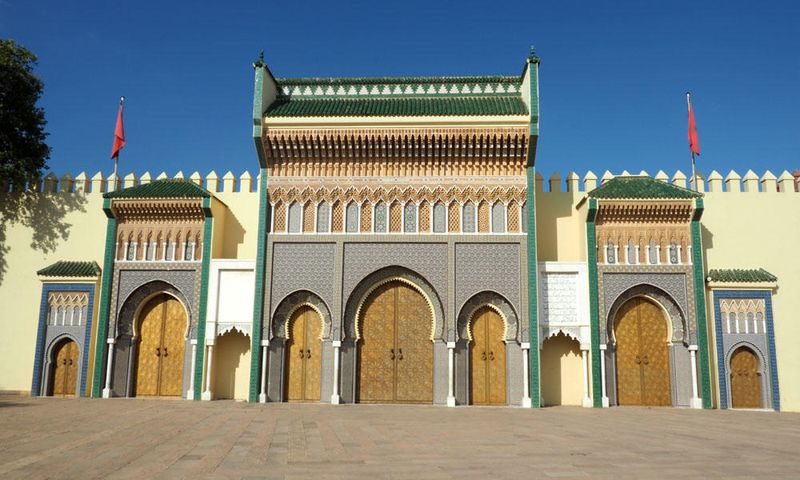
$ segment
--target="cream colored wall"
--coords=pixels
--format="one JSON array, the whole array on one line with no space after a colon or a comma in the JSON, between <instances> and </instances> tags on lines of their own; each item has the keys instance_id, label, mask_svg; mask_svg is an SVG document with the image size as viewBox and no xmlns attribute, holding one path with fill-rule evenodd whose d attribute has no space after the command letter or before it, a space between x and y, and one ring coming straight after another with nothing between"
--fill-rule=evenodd
<instances>
[{"instance_id":1,"label":"cream colored wall","mask_svg":"<svg viewBox=\"0 0 800 480\"><path fill-rule=\"evenodd\" d=\"M213 258L256 259L259 201L258 192L242 192L216 192L215 196L228 207L224 227L221 251L213 253ZM253 177L254 189L257 179Z\"/></svg>"},{"instance_id":2,"label":"cream colored wall","mask_svg":"<svg viewBox=\"0 0 800 480\"><path fill-rule=\"evenodd\" d=\"M775 337L782 410L800 411L800 349L796 348L800 337L800 263L797 259L796 245L800 235L800 193L732 192L710 192L705 195L705 211L702 218L704 251L707 269L741 268L763 268L777 276L778 289L773 295L773 309ZM708 318L713 320L713 308L708 304Z\"/></svg>"},{"instance_id":3,"label":"cream colored wall","mask_svg":"<svg viewBox=\"0 0 800 480\"><path fill-rule=\"evenodd\" d=\"M249 393L250 365L251 358L250 349L250 338L237 331L231 331L217 337L214 347L213 370L213 394L215 399L226 399L247 400Z\"/></svg>"},{"instance_id":4,"label":"cream colored wall","mask_svg":"<svg viewBox=\"0 0 800 480\"><path fill-rule=\"evenodd\" d=\"M583 369L579 342L560 334L544 340L541 353L541 394L544 405L574 405L578 406L582 405L583 387Z\"/></svg>"},{"instance_id":5,"label":"cream colored wall","mask_svg":"<svg viewBox=\"0 0 800 480\"><path fill-rule=\"evenodd\" d=\"M21 224L6 225L6 238L4 244L9 250L3 254L7 267L0 284L0 305L4 313L0 316L0 391L18 391L29 392L31 387L34 357L42 284L37 276L36 271L59 260L93 260L102 266L106 224L106 218L103 212L101 195L49 193L42 195L36 205L41 211L36 220L40 232L43 225L55 224L54 232L66 234L66 239L59 238L53 242L51 250L44 254L40 248L32 248L35 229ZM96 321L97 310L94 309L93 325ZM4 195L0 195L0 202L4 201Z\"/></svg>"},{"instance_id":6,"label":"cream colored wall","mask_svg":"<svg viewBox=\"0 0 800 480\"><path fill-rule=\"evenodd\" d=\"M567 262L586 261L586 247L585 208L582 216L575 208L584 196L584 192L537 191L536 195L537 213L537 253L538 261L554 261Z\"/></svg>"}]
</instances>

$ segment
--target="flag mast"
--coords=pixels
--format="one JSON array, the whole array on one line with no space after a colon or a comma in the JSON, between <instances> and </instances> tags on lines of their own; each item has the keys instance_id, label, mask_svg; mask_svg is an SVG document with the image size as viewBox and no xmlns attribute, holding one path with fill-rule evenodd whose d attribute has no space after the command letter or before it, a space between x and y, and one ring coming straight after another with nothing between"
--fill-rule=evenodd
<instances>
[{"instance_id":1,"label":"flag mast","mask_svg":"<svg viewBox=\"0 0 800 480\"><path fill-rule=\"evenodd\" d=\"M696 175L696 166L695 153L690 141L691 163L692 167L691 171L692 176L691 177L692 189L695 191L699 191ZM693 119L693 113L691 105L690 97L690 93L689 91L686 92L687 106L689 112L690 118Z\"/></svg>"},{"instance_id":2,"label":"flag mast","mask_svg":"<svg viewBox=\"0 0 800 480\"><path fill-rule=\"evenodd\" d=\"M115 128L115 135L112 150L112 157L114 160L114 170L112 176L115 181L115 190L119 190L120 184L118 172L119 155L122 148L125 144L124 135L124 130L122 116L125 97L121 95L120 100L117 121Z\"/></svg>"}]
</instances>

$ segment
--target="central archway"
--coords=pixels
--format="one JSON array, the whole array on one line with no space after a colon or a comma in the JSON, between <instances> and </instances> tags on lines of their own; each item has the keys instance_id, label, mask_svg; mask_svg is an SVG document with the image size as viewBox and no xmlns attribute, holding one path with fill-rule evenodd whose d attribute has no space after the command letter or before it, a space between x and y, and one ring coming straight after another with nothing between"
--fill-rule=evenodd
<instances>
[{"instance_id":1,"label":"central archway","mask_svg":"<svg viewBox=\"0 0 800 480\"><path fill-rule=\"evenodd\" d=\"M661 308L646 297L634 297L621 306L618 310L614 326L614 335L616 342L617 380L619 405L672 406L671 377L669 361L667 321Z\"/></svg>"},{"instance_id":2,"label":"central archway","mask_svg":"<svg viewBox=\"0 0 800 480\"><path fill-rule=\"evenodd\" d=\"M433 320L429 301L412 285L398 278L377 286L367 297L360 310L357 327L359 335L357 397L360 403L433 403L433 345L431 339L431 328Z\"/></svg>"},{"instance_id":3,"label":"central archway","mask_svg":"<svg viewBox=\"0 0 800 480\"><path fill-rule=\"evenodd\" d=\"M136 365L136 396L180 396L182 392L185 334L187 327L187 314L182 304L174 297L165 293L156 295L147 302L140 312L137 331L139 343Z\"/></svg>"}]
</instances>

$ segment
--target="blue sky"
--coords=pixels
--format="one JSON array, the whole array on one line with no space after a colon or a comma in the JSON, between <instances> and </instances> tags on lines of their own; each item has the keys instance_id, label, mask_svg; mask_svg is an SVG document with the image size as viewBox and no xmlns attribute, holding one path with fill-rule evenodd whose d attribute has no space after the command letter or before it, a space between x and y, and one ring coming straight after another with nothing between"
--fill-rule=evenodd
<instances>
[{"instance_id":1,"label":"blue sky","mask_svg":"<svg viewBox=\"0 0 800 480\"><path fill-rule=\"evenodd\" d=\"M44 105L53 153L49 164L56 173L111 171L110 150L119 95L126 95L125 119L127 144L122 153L121 172L194 172L256 171L258 164L251 137L252 63L261 48L275 76L471 75L520 73L531 44L542 59L540 75L542 119L537 163L542 174L593 171L690 170L684 91L692 90L701 146L700 170L775 172L800 168L800 2L697 1L693 2L600 1L440 2L435 1L371 2L213 2L25 1L0 0L0 37L16 39L39 55L38 73L45 81Z\"/></svg>"}]
</instances>

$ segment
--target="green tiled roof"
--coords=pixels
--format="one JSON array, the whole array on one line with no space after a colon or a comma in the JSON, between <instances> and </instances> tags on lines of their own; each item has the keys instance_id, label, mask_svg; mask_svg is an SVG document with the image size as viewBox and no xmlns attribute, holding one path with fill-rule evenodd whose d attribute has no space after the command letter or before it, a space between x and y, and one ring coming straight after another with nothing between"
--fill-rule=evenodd
<instances>
[{"instance_id":1,"label":"green tiled roof","mask_svg":"<svg viewBox=\"0 0 800 480\"><path fill-rule=\"evenodd\" d=\"M317 77L295 78L276 78L277 83L282 86L291 86L310 85L317 86L340 85L372 85L401 84L405 85L430 84L473 84L492 83L515 84L520 83L520 77L512 75L493 75L489 76L421 76L399 77Z\"/></svg>"},{"instance_id":2,"label":"green tiled roof","mask_svg":"<svg viewBox=\"0 0 800 480\"><path fill-rule=\"evenodd\" d=\"M117 191L103 194L104 198L201 198L210 197L210 193L205 189L190 181L177 179L165 179L146 184L127 188Z\"/></svg>"},{"instance_id":3,"label":"green tiled roof","mask_svg":"<svg viewBox=\"0 0 800 480\"><path fill-rule=\"evenodd\" d=\"M625 176L621 177L616 177L588 193L588 196L600 199L689 199L703 197L700 193L680 187L645 176Z\"/></svg>"},{"instance_id":4,"label":"green tiled roof","mask_svg":"<svg viewBox=\"0 0 800 480\"><path fill-rule=\"evenodd\" d=\"M43 276L64 277L96 277L100 275L101 269L97 263L93 261L59 261L38 271L37 275Z\"/></svg>"},{"instance_id":5,"label":"green tiled roof","mask_svg":"<svg viewBox=\"0 0 800 480\"><path fill-rule=\"evenodd\" d=\"M742 283L758 283L767 282L769 283L777 281L777 277L762 268L757 269L713 269L709 271L708 277L708 281L717 282Z\"/></svg>"},{"instance_id":6,"label":"green tiled roof","mask_svg":"<svg viewBox=\"0 0 800 480\"><path fill-rule=\"evenodd\" d=\"M313 117L332 116L336 117L361 116L474 116L509 115L528 115L528 110L520 97L488 97L425 97L375 98L279 98L267 110L265 116L270 117Z\"/></svg>"}]
</instances>

